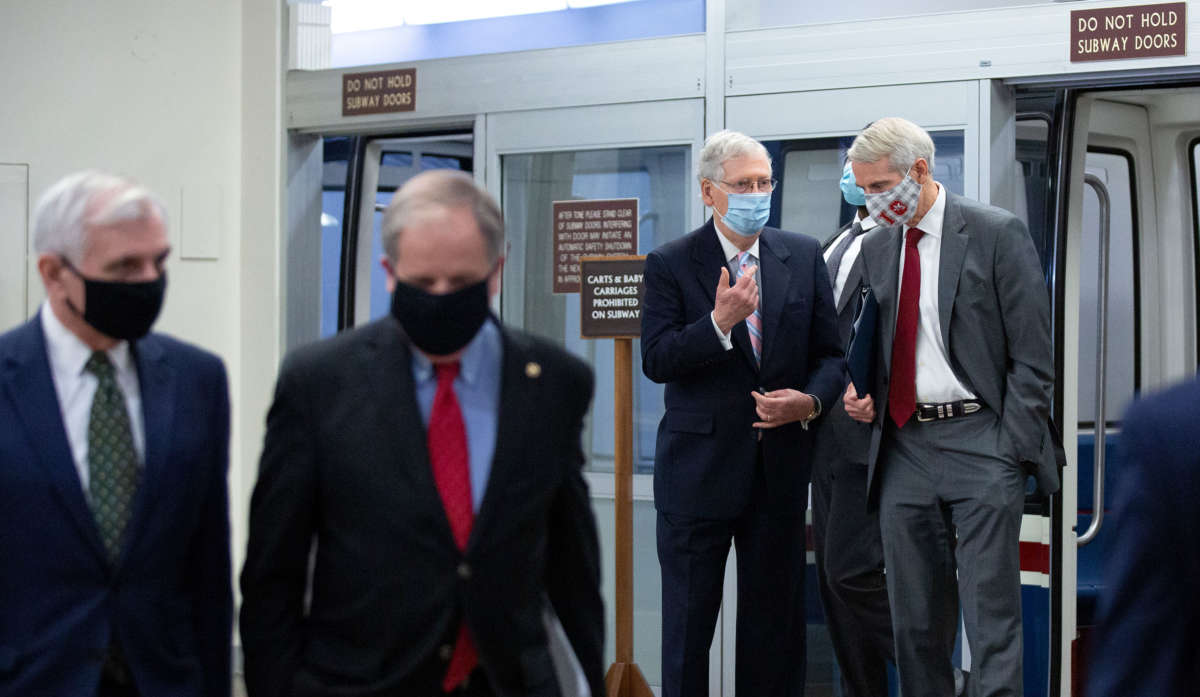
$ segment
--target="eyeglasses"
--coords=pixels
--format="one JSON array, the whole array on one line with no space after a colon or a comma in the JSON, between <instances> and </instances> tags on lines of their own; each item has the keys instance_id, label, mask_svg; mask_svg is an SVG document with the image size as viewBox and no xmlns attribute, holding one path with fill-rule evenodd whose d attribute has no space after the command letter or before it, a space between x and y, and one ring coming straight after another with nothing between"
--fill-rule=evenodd
<instances>
[{"instance_id":1,"label":"eyeglasses","mask_svg":"<svg viewBox=\"0 0 1200 697\"><path fill-rule=\"evenodd\" d=\"M765 178L761 179L744 179L737 182L727 182L722 180L721 183L727 186L732 190L731 193L743 194L752 193L771 193L777 184L777 180Z\"/></svg>"}]
</instances>

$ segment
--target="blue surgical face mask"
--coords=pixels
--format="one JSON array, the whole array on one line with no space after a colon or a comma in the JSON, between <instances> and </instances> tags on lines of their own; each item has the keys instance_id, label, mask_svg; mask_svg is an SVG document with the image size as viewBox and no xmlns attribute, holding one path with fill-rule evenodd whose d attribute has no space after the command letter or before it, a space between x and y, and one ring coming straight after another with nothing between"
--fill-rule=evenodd
<instances>
[{"instance_id":1,"label":"blue surgical face mask","mask_svg":"<svg viewBox=\"0 0 1200 697\"><path fill-rule=\"evenodd\" d=\"M848 160L844 167L843 174L840 181L840 188L845 201L849 204L856 207L860 207L866 204L865 190L857 185L850 162Z\"/></svg>"},{"instance_id":2,"label":"blue surgical face mask","mask_svg":"<svg viewBox=\"0 0 1200 697\"><path fill-rule=\"evenodd\" d=\"M745 194L727 193L727 211L723 215L714 207L714 213L721 219L723 223L737 234L747 237L752 237L761 231L770 215L771 199L771 193L749 193Z\"/></svg>"}]
</instances>

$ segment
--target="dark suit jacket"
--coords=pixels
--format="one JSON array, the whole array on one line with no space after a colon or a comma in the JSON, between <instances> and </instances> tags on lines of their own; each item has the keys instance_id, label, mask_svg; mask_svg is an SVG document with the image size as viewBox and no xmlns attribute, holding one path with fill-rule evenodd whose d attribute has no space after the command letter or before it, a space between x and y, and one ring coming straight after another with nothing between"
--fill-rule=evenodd
<instances>
[{"instance_id":1,"label":"dark suit jacket","mask_svg":"<svg viewBox=\"0 0 1200 697\"><path fill-rule=\"evenodd\" d=\"M1193 583L1200 577L1200 548L1194 537L1200 523L1200 381L1193 380L1132 405L1124 421L1116 458L1124 469L1114 492L1112 516L1103 525L1111 529L1106 549L1105 586L1100 597L1096 644L1089 671L1088 694L1094 697L1124 697L1128 695L1194 695L1200 682L1200 640L1195 629L1200 621L1200 602Z\"/></svg>"},{"instance_id":2,"label":"dark suit jacket","mask_svg":"<svg viewBox=\"0 0 1200 697\"><path fill-rule=\"evenodd\" d=\"M438 695L447 664L439 656L439 646L452 644L464 616L492 687L500 695L556 695L557 687L541 614L547 594L569 638L595 695L603 695L603 609L600 595L597 533L582 472L581 430L594 385L589 367L555 346L515 331L503 330L503 370L496 446L490 478L464 555L456 546L434 481L412 375L410 342L394 318L387 318L293 352L283 365L270 411L258 481L251 501L249 549L241 579L244 601L240 623L249 695ZM311 607L305 612L306 581L314 538Z\"/></svg>"},{"instance_id":3,"label":"dark suit jacket","mask_svg":"<svg viewBox=\"0 0 1200 697\"><path fill-rule=\"evenodd\" d=\"M1051 435L1050 410L1054 379L1049 300L1037 252L1024 224L1009 212L967 199L947 191L941 243L938 297L941 333L955 373L999 417L1008 442L1000 444L1002 452L1009 453L1014 461L1032 469L1044 493L1055 493L1059 485L1055 440ZM867 232L861 247L866 274L880 307L877 329L876 415L868 458L871 499L876 501L876 464L887 406L891 354L897 310L899 263L903 237L903 226L886 226Z\"/></svg>"},{"instance_id":4,"label":"dark suit jacket","mask_svg":"<svg viewBox=\"0 0 1200 697\"><path fill-rule=\"evenodd\" d=\"M226 375L218 357L155 333L131 343L141 391L146 449L142 483L136 496L124 551L116 568L111 568L76 470L51 375L39 316L0 337L0 560L0 695L94 695L111 636L117 637L141 695L228 696L231 691L232 604L227 489L229 414Z\"/></svg>"},{"instance_id":5,"label":"dark suit jacket","mask_svg":"<svg viewBox=\"0 0 1200 697\"><path fill-rule=\"evenodd\" d=\"M814 455L815 460L833 460L857 464L865 467L871 438L871 426L854 420L846 413L842 399L843 389L817 427ZM860 305L861 290L866 286L864 261L860 252L853 260L840 297L836 298L837 323L840 345L845 348L850 336L855 315ZM834 244L842 232L850 228L852 223L845 226L828 242ZM848 376L843 376L843 388L849 381Z\"/></svg>"},{"instance_id":6,"label":"dark suit jacket","mask_svg":"<svg viewBox=\"0 0 1200 697\"><path fill-rule=\"evenodd\" d=\"M829 279L817 242L812 238L765 227L760 236L763 342L761 370L756 364L744 321L732 328L733 350L723 350L711 320L716 288L725 259L712 219L700 228L655 250L646 259L641 343L643 372L653 381L665 384L665 414L659 425L656 448L654 486L656 507L660 512L712 519L733 519L743 511L751 495L757 455L757 433L750 425L757 420L752 390L790 388L816 395L826 410L834 403L843 381L842 357ZM811 434L797 422L763 431L762 449L770 507L778 512L804 513L811 462Z\"/></svg>"}]
</instances>

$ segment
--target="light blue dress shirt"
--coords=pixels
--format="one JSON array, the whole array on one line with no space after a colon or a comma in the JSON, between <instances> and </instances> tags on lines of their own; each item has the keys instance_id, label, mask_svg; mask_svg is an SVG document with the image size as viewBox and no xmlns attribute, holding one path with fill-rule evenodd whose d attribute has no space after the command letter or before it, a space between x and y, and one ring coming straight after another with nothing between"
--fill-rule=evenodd
<instances>
[{"instance_id":1,"label":"light blue dress shirt","mask_svg":"<svg viewBox=\"0 0 1200 697\"><path fill-rule=\"evenodd\" d=\"M460 371L453 385L463 416L467 433L471 490L474 511L478 513L490 474L495 447L499 405L503 345L500 331L493 318L488 318L466 347L460 359ZM432 362L417 350L412 350L412 367L417 399L424 425L427 429L437 384Z\"/></svg>"}]
</instances>

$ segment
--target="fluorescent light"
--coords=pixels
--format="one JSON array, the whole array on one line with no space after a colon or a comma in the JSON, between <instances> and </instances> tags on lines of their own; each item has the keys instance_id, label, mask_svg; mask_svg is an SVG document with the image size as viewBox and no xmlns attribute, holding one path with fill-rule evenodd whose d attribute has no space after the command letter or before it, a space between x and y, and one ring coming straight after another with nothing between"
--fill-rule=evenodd
<instances>
[{"instance_id":1,"label":"fluorescent light","mask_svg":"<svg viewBox=\"0 0 1200 697\"><path fill-rule=\"evenodd\" d=\"M567 0L568 7L573 9L606 5L619 4L637 0Z\"/></svg>"},{"instance_id":2,"label":"fluorescent light","mask_svg":"<svg viewBox=\"0 0 1200 697\"><path fill-rule=\"evenodd\" d=\"M412 2L404 16L406 23L416 25L433 24L554 11L566 9L566 0L443 0L439 2Z\"/></svg>"},{"instance_id":3,"label":"fluorescent light","mask_svg":"<svg viewBox=\"0 0 1200 697\"><path fill-rule=\"evenodd\" d=\"M337 34L377 29L403 25L405 17L406 3L389 0L325 0L331 8L331 33Z\"/></svg>"}]
</instances>

